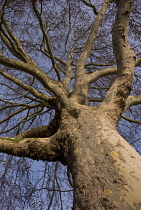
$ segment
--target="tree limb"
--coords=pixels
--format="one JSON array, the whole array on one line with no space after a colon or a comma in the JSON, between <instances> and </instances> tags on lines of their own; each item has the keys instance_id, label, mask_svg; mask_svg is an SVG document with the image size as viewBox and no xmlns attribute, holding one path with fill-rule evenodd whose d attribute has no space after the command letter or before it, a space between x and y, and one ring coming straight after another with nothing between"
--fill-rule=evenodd
<instances>
[{"instance_id":1,"label":"tree limb","mask_svg":"<svg viewBox=\"0 0 141 210\"><path fill-rule=\"evenodd\" d=\"M122 115L122 118L130 122L137 123L137 124L141 124L141 121L136 120L132 119L129 118L124 115Z\"/></svg>"},{"instance_id":2,"label":"tree limb","mask_svg":"<svg viewBox=\"0 0 141 210\"><path fill-rule=\"evenodd\" d=\"M16 139L18 138L0 137L0 152L5 153L16 156L23 157L27 157L36 160L42 160L53 161L60 160L59 147L59 145L54 136L53 136L49 138L27 138L20 140Z\"/></svg>"},{"instance_id":3,"label":"tree limb","mask_svg":"<svg viewBox=\"0 0 141 210\"><path fill-rule=\"evenodd\" d=\"M0 108L0 112L1 111L5 109L14 107L14 108L19 106L26 107L31 109L32 108L41 107L42 106L41 103L36 104L32 105L26 104L14 103L9 105L3 106L4 107Z\"/></svg>"},{"instance_id":4,"label":"tree limb","mask_svg":"<svg viewBox=\"0 0 141 210\"><path fill-rule=\"evenodd\" d=\"M81 54L76 64L76 70L75 74L76 78L74 90L72 96L78 97L78 101L82 99L81 98L87 97L87 94L86 96L88 86L86 85L87 81L87 79L86 81L87 76L84 72L84 68L86 63L86 61L90 54L93 47L94 41L95 41L98 30L99 27L102 19L109 4L110 3L109 0L105 0L102 6L102 7L93 23L92 28L85 45L84 49ZM85 96L79 98L79 94ZM83 86L83 88L81 87ZM85 85L85 89L84 87ZM82 84L83 82L83 85Z\"/></svg>"},{"instance_id":5,"label":"tree limb","mask_svg":"<svg viewBox=\"0 0 141 210\"><path fill-rule=\"evenodd\" d=\"M69 51L71 52L68 52L68 59L66 63L66 69L64 81L63 80L64 87L67 93L69 93L69 88L70 82L72 78L72 56L74 51L74 47L71 47L73 48Z\"/></svg>"},{"instance_id":6,"label":"tree limb","mask_svg":"<svg viewBox=\"0 0 141 210\"><path fill-rule=\"evenodd\" d=\"M60 113L56 114L54 118L50 123L49 125L40 126L33 128L29 130L27 130L17 135L15 138L20 139L27 138L31 138L36 137L34 138L41 137L49 137L53 135L57 131L59 118L59 114Z\"/></svg>"},{"instance_id":7,"label":"tree limb","mask_svg":"<svg viewBox=\"0 0 141 210\"><path fill-rule=\"evenodd\" d=\"M100 78L101 77L110 75L117 74L118 72L117 67L111 67L107 68L101 69L88 75L87 79L90 85L92 82L94 82ZM137 66L141 65L141 58L138 58L136 61L135 66ZM91 62L90 66L92 64Z\"/></svg>"},{"instance_id":8,"label":"tree limb","mask_svg":"<svg viewBox=\"0 0 141 210\"><path fill-rule=\"evenodd\" d=\"M11 53L16 57L21 60L25 62L33 62L29 55L25 52L21 44L19 39L14 35L11 28L4 17L3 16L1 24L5 27L5 31L1 25L1 32L0 35L3 41L8 48Z\"/></svg>"},{"instance_id":9,"label":"tree limb","mask_svg":"<svg viewBox=\"0 0 141 210\"><path fill-rule=\"evenodd\" d=\"M131 5L132 7L133 0L125 1L127 0L119 0L119 2L116 16L114 25L113 26L112 34L113 40L113 46L114 54L116 59L117 67L117 73L118 71L117 77L115 81L107 93L105 98L102 103L107 109L110 117L110 109L111 111L111 116L113 120L114 120L116 124L120 118L121 113L124 111L126 103L127 98L130 92L134 73L135 63L135 55L128 42L127 29L128 27L131 10Z\"/></svg>"},{"instance_id":10,"label":"tree limb","mask_svg":"<svg viewBox=\"0 0 141 210\"><path fill-rule=\"evenodd\" d=\"M36 4L34 0L32 0L32 5L35 13L39 21L40 27L42 32L47 46L51 59L54 70L55 70L59 80L60 81L62 80L61 77L60 73L55 61L55 57L52 50L49 37L46 31L45 25L39 12L36 6Z\"/></svg>"},{"instance_id":11,"label":"tree limb","mask_svg":"<svg viewBox=\"0 0 141 210\"><path fill-rule=\"evenodd\" d=\"M127 100L126 101L126 105L124 111L124 112L131 106L137 105L141 104L141 95L136 95L138 96L128 96ZM105 99L103 98L102 98L92 97L94 98L89 97L89 101L92 102L101 102Z\"/></svg>"},{"instance_id":12,"label":"tree limb","mask_svg":"<svg viewBox=\"0 0 141 210\"><path fill-rule=\"evenodd\" d=\"M34 96L39 99L43 100L45 103L50 105L51 103L51 105L55 104L55 97L50 97L43 93L38 91L32 87L26 84L15 77L1 70L0 73L0 74L9 80L10 80L20 87L24 89L25 90L26 90Z\"/></svg>"},{"instance_id":13,"label":"tree limb","mask_svg":"<svg viewBox=\"0 0 141 210\"><path fill-rule=\"evenodd\" d=\"M96 5L91 4L91 3L84 0L81 0L85 5L91 7L96 15L98 15L98 12L95 6Z\"/></svg>"},{"instance_id":14,"label":"tree limb","mask_svg":"<svg viewBox=\"0 0 141 210\"><path fill-rule=\"evenodd\" d=\"M94 97L93 98L89 98L89 102L101 102L105 99L102 98Z\"/></svg>"},{"instance_id":15,"label":"tree limb","mask_svg":"<svg viewBox=\"0 0 141 210\"><path fill-rule=\"evenodd\" d=\"M141 58L138 58L136 61L136 66L141 66Z\"/></svg>"},{"instance_id":16,"label":"tree limb","mask_svg":"<svg viewBox=\"0 0 141 210\"><path fill-rule=\"evenodd\" d=\"M40 83L41 81L41 84L55 95L58 99L62 105L62 106L67 107L69 106L69 101L65 93L63 86L60 82L55 81L51 78L43 71L33 62L34 63L26 63L12 59L6 57L1 54L3 53L0 53L0 63L3 65L7 66L11 68L15 68L16 69L27 73L32 75L36 78L37 78ZM1 74L1 69L0 72Z\"/></svg>"},{"instance_id":17,"label":"tree limb","mask_svg":"<svg viewBox=\"0 0 141 210\"><path fill-rule=\"evenodd\" d=\"M107 68L101 69L97 71L90 74L88 74L87 79L87 80L89 84L89 85L94 82L100 78L104 76L116 74L117 72L117 67L109 67L111 68Z\"/></svg>"},{"instance_id":18,"label":"tree limb","mask_svg":"<svg viewBox=\"0 0 141 210\"><path fill-rule=\"evenodd\" d=\"M99 26L104 15L107 8L109 4L109 1L108 0L104 0L106 1L104 2L100 11L98 14L98 15L94 21L90 34L86 42L84 49L81 54L79 59L78 60L76 66L76 77L77 77L83 74L84 72L84 67L86 63L86 61L93 47L94 41L95 41Z\"/></svg>"},{"instance_id":19,"label":"tree limb","mask_svg":"<svg viewBox=\"0 0 141 210\"><path fill-rule=\"evenodd\" d=\"M131 106L137 105L141 104L141 95L136 95L138 96L130 96L127 98L126 105L124 111L125 111Z\"/></svg>"}]
</instances>

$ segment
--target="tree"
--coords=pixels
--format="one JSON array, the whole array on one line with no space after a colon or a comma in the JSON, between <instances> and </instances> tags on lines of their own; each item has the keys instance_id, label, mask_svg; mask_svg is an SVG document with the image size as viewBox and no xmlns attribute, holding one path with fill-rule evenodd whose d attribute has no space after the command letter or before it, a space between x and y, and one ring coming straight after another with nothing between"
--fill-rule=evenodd
<instances>
[{"instance_id":1,"label":"tree","mask_svg":"<svg viewBox=\"0 0 141 210\"><path fill-rule=\"evenodd\" d=\"M40 1L29 0L24 2L19 0L11 1L6 0L1 2L1 20L0 25L1 29L0 36L2 40L0 58L2 81L2 89L5 95L1 102L1 108L4 117L1 122L1 134L6 133L15 137L0 137L0 152L20 157L27 157L34 160L53 161L58 161L67 166L73 180L74 198L73 209L141 209L141 203L140 191L141 185L141 157L118 132L116 128L121 118L131 122L140 124L140 121L130 119L130 107L137 105L137 110L134 106L132 111L140 110L141 99L139 83L140 77L139 69L141 61L138 43L140 36L139 20L140 12L138 8L139 1L127 0L118 0L115 5L114 0L92 1ZM53 117L47 126L48 117L51 112ZM127 109L127 116L122 115Z\"/></svg>"}]
</instances>

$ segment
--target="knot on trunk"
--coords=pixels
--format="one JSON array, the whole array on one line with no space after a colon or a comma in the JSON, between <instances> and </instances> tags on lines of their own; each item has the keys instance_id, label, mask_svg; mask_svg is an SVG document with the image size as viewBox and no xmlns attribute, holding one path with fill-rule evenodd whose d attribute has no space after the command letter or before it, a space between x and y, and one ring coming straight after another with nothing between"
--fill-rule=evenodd
<instances>
[{"instance_id":1,"label":"knot on trunk","mask_svg":"<svg viewBox=\"0 0 141 210\"><path fill-rule=\"evenodd\" d=\"M78 109L74 108L70 110L69 109L69 114L75 118L76 120L79 116L81 111Z\"/></svg>"}]
</instances>

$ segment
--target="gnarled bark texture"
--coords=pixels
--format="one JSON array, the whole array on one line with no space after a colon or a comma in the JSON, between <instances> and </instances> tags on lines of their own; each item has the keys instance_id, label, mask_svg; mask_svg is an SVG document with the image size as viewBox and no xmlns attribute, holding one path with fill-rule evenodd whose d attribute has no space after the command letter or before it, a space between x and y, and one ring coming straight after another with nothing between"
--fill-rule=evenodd
<instances>
[{"instance_id":1,"label":"gnarled bark texture","mask_svg":"<svg viewBox=\"0 0 141 210\"><path fill-rule=\"evenodd\" d=\"M33 159L53 161L60 160L64 165L68 165L69 170L72 174L74 191L74 204L73 209L77 210L88 209L95 209L99 210L106 209L117 209L122 210L137 209L141 209L141 198L140 194L141 184L141 158L139 154L120 136L116 130L113 120L109 118L109 114L101 106L97 107L92 107L76 104L75 103L75 109L70 110L68 109L62 109L58 129L56 133L48 138L26 138L22 140L15 138L8 138L3 141L5 137L1 137L0 152L4 152L18 156L26 156Z\"/></svg>"},{"instance_id":2,"label":"gnarled bark texture","mask_svg":"<svg viewBox=\"0 0 141 210\"><path fill-rule=\"evenodd\" d=\"M36 1L32 1L33 9L39 21L41 29L47 44L53 66L58 76L58 81L53 80L43 71L38 67L30 57L25 54L19 42L16 43L21 49L25 62L7 58L0 53L0 63L8 67L25 72L34 76L53 96L48 96L26 85L16 78L1 70L0 74L31 93L37 98L43 100L45 106L53 106L59 112L49 126L43 126L26 131L18 135L14 138L0 137L0 151L17 156L23 156L38 160L59 161L68 166L69 170L72 174L74 191L74 210L102 210L106 209L131 210L141 209L141 158L137 152L120 136L116 130L116 126L123 112L131 105L140 103L141 97L129 96L133 78L135 65L140 64L140 59L136 61L134 52L130 47L128 43L127 32L132 4L134 0L117 0L117 12L112 31L113 49L117 65L117 70L116 67L99 70L90 74L85 74L85 66L96 38L99 26L109 4L114 1L105 0L93 24L90 34L82 52L75 66L75 82L74 89L69 92L69 86L71 79L71 51L67 64L67 72L65 80L62 82L58 70L45 27L35 2ZM117 78L107 93L102 103L95 107L89 106L88 89L90 84L102 76L117 72ZM11 33L4 18L3 23L5 27ZM3 122L9 119L6 117ZM2 37L4 41L4 33Z\"/></svg>"},{"instance_id":3,"label":"gnarled bark texture","mask_svg":"<svg viewBox=\"0 0 141 210\"><path fill-rule=\"evenodd\" d=\"M61 128L66 136L64 151L66 161L71 171L74 182L74 209L112 209L141 209L141 203L140 189L141 185L141 157L136 152L118 133L108 118L108 113L106 113L100 108L97 109L84 106L81 106L81 110L77 117L72 115L65 110L63 112L61 120ZM101 117L101 112L103 113Z\"/></svg>"}]
</instances>

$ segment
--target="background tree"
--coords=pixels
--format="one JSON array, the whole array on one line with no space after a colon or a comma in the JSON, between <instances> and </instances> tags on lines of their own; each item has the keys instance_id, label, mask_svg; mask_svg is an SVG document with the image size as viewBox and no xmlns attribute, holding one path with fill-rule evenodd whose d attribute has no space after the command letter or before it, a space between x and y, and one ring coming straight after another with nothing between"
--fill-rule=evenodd
<instances>
[{"instance_id":1,"label":"background tree","mask_svg":"<svg viewBox=\"0 0 141 210\"><path fill-rule=\"evenodd\" d=\"M139 0L120 0L115 2L111 0L91 1L82 0L78 1L60 1L4 0L1 3L0 26L1 49L0 53L1 95L1 109L2 113L0 147L0 152L21 157L21 159L10 156L2 155L1 182L1 207L16 209L51 209L71 209L71 204L63 193L71 194L70 184L74 191L73 209L141 209L140 195L141 179L141 157L118 133L116 127L121 135L140 152L140 106L141 102L140 87L140 67L141 63L140 52L140 19ZM34 160L49 161L56 163L40 163L38 173L34 171L38 163L30 162L25 156ZM66 173L63 166L58 163L60 162L68 168ZM69 185L65 176L68 171ZM11 192L6 194L8 187ZM128 42L127 31L129 36Z\"/></svg>"}]
</instances>

